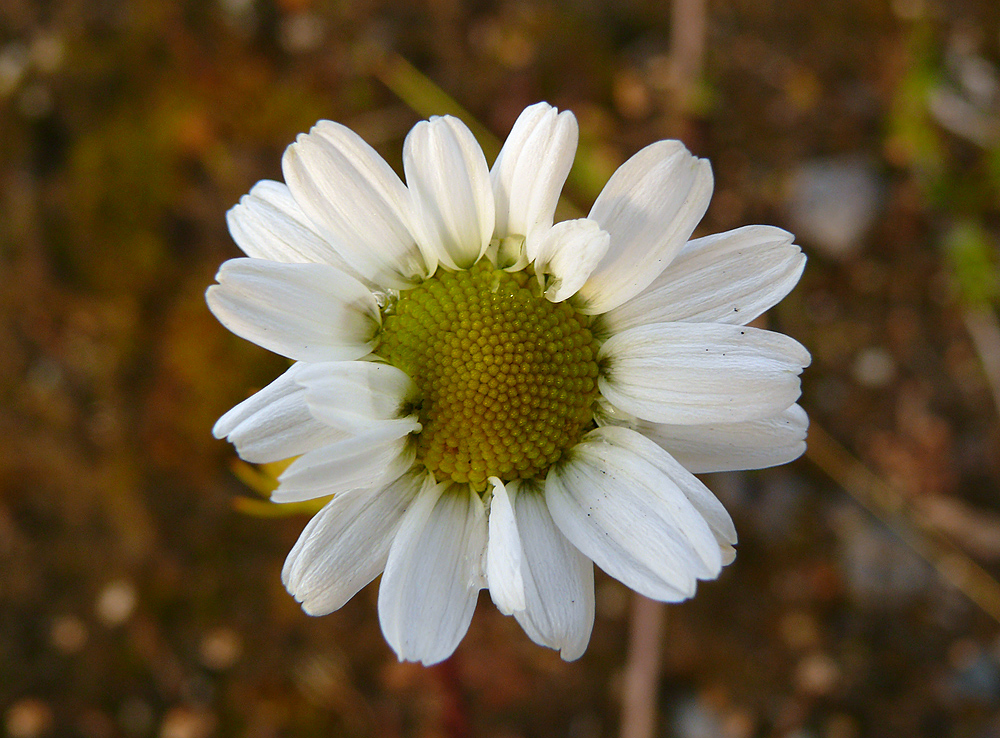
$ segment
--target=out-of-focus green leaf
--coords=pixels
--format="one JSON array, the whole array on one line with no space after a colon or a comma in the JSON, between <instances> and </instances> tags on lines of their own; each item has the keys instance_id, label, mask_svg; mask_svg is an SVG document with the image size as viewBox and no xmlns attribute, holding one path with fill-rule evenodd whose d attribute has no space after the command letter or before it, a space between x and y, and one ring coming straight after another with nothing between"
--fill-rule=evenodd
<instances>
[{"instance_id":1,"label":"out-of-focus green leaf","mask_svg":"<svg viewBox=\"0 0 1000 738\"><path fill-rule=\"evenodd\" d=\"M945 239L944 245L954 279L963 303L970 306L981 306L996 299L998 292L998 276L995 246L990 243L988 235L980 224L974 221L966 220L958 223L950 230Z\"/></svg>"}]
</instances>

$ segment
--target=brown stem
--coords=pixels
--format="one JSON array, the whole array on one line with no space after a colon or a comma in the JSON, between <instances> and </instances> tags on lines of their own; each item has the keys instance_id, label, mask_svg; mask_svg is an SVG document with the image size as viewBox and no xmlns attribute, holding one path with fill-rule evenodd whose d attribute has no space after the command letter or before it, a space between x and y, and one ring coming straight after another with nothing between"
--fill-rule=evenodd
<instances>
[{"instance_id":1,"label":"brown stem","mask_svg":"<svg viewBox=\"0 0 1000 738\"><path fill-rule=\"evenodd\" d=\"M627 663L624 677L622 701L621 738L652 738L656 731L658 686L660 670L661 644L666 614L665 605L634 593L632 602Z\"/></svg>"}]
</instances>

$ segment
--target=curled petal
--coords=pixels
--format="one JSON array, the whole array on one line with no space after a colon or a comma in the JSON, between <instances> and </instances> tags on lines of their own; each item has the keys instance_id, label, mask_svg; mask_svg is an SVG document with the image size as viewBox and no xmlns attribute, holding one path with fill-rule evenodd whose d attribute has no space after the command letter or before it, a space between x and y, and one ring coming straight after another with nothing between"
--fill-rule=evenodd
<instances>
[{"instance_id":1,"label":"curled petal","mask_svg":"<svg viewBox=\"0 0 1000 738\"><path fill-rule=\"evenodd\" d=\"M695 473L702 473L765 468L784 464L796 459L805 452L808 427L808 416L801 406L796 404L777 414L756 420L733 423L721 423L705 425L671 425L640 422L637 429L668 451L686 468Z\"/></svg>"},{"instance_id":2,"label":"curled petal","mask_svg":"<svg viewBox=\"0 0 1000 738\"><path fill-rule=\"evenodd\" d=\"M361 488L377 488L391 482L412 467L415 456L415 448L408 435L420 431L420 424L414 419L406 419L374 422L368 431L311 451L296 459L278 478L279 486L271 495L272 501L282 503L304 501Z\"/></svg>"},{"instance_id":3,"label":"curled petal","mask_svg":"<svg viewBox=\"0 0 1000 738\"><path fill-rule=\"evenodd\" d=\"M725 563L730 563L734 555L733 546L737 541L736 529L730 516L722 504L703 483L662 448L641 433L622 427L605 427L596 432L604 442L629 451L640 456L649 462L670 479L709 525L719 545Z\"/></svg>"},{"instance_id":4,"label":"curled petal","mask_svg":"<svg viewBox=\"0 0 1000 738\"><path fill-rule=\"evenodd\" d=\"M573 162L578 139L578 128L575 116L569 111L560 112L546 103L538 103L525 109L515 123L490 172L496 208L496 237L520 236L528 242L528 259L534 259L533 244L537 233L542 233L552 225L560 193Z\"/></svg>"},{"instance_id":5,"label":"curled petal","mask_svg":"<svg viewBox=\"0 0 1000 738\"><path fill-rule=\"evenodd\" d=\"M451 269L464 269L473 265L485 251L492 237L495 219L494 202L486 160L471 131L458 118L443 116L418 123L406 137L403 154L404 168L414 205L414 226L419 243L429 261L433 259Z\"/></svg>"},{"instance_id":6,"label":"curled petal","mask_svg":"<svg viewBox=\"0 0 1000 738\"><path fill-rule=\"evenodd\" d=\"M409 413L407 405L417 399L418 389L405 372L391 365L367 361L313 363L302 367L295 376L295 381L305 389L305 400L311 413L318 419L329 426L351 433L362 431L376 421L397 419Z\"/></svg>"},{"instance_id":7,"label":"curled petal","mask_svg":"<svg viewBox=\"0 0 1000 738\"><path fill-rule=\"evenodd\" d=\"M534 255L536 273L540 280L549 275L543 284L545 297L553 302L560 302L574 295L586 281L597 264L607 251L610 241L609 235L587 218L561 222L550 229L540 239Z\"/></svg>"}]
</instances>

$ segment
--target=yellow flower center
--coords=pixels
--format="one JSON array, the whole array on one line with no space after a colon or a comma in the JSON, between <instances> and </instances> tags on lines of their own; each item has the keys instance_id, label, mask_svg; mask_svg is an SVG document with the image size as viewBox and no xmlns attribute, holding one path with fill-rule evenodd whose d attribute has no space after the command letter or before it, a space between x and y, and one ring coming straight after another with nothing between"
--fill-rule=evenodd
<instances>
[{"instance_id":1,"label":"yellow flower center","mask_svg":"<svg viewBox=\"0 0 1000 738\"><path fill-rule=\"evenodd\" d=\"M542 476L564 451L574 445L592 422L593 404L597 394L597 347L586 318L565 303L552 303L541 296L537 281L527 272L504 273L484 257L468 271L442 271L405 293L385 309L379 355L408 374L420 389L419 419L423 427L418 439L417 459L441 481L449 478L484 491L488 477L495 476L506 482Z\"/></svg>"}]
</instances>

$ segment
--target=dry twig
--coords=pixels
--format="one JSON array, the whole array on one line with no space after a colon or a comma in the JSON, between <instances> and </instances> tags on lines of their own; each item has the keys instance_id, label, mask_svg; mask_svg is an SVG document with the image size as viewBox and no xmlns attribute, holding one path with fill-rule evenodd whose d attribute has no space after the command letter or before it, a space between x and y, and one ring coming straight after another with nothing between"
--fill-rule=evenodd
<instances>
[{"instance_id":1,"label":"dry twig","mask_svg":"<svg viewBox=\"0 0 1000 738\"><path fill-rule=\"evenodd\" d=\"M1000 622L1000 584L987 572L927 519L925 515L908 504L901 493L872 472L817 424L813 422L810 427L806 456L872 514L884 523L910 547L929 562L946 581L964 594L992 618Z\"/></svg>"}]
</instances>

